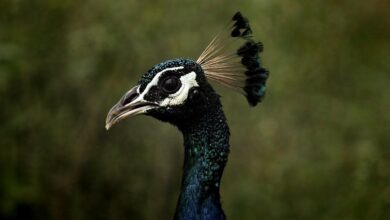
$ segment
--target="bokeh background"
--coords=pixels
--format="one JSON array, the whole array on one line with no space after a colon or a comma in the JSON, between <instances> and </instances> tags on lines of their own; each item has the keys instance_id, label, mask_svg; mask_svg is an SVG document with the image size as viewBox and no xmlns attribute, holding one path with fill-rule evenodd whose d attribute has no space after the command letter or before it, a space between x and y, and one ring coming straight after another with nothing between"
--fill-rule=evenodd
<instances>
[{"instance_id":1,"label":"bokeh background","mask_svg":"<svg viewBox=\"0 0 390 220\"><path fill-rule=\"evenodd\" d=\"M108 132L104 130L105 116L110 108L126 90L132 87L147 69L166 59L184 57L196 59L215 34L223 27L237 10L249 17L256 37L265 44L263 62L272 73L268 83L268 93L264 103L255 108L250 108L242 96L223 88L216 86L221 95L231 130L231 154L223 177L221 191L224 209L229 219L297 219L301 220L354 219L380 220L390 219L390 3L385 0L361 1L350 0L340 1L269 0L246 1L207 1L67 0L0 0L0 219L51 219L55 220L76 219L172 219L179 191L183 153L181 134L172 126L145 116L137 117L119 124Z\"/></svg>"}]
</instances>

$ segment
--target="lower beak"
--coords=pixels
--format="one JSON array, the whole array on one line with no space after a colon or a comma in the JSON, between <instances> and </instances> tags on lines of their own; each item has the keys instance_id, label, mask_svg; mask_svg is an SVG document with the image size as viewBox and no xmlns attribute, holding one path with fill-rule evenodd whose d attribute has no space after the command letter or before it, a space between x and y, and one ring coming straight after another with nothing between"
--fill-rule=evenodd
<instances>
[{"instance_id":1,"label":"lower beak","mask_svg":"<svg viewBox=\"0 0 390 220\"><path fill-rule=\"evenodd\" d=\"M130 90L121 98L119 102L112 107L109 112L106 119L106 129L109 130L113 125L126 118L146 113L149 110L157 107L157 104L144 100L137 91L139 85Z\"/></svg>"}]
</instances>

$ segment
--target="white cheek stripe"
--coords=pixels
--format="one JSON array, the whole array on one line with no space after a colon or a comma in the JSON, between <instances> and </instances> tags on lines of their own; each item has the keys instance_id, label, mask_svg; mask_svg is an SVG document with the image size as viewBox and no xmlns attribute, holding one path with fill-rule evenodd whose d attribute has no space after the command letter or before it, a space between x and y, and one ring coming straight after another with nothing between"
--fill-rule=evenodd
<instances>
[{"instance_id":1,"label":"white cheek stripe","mask_svg":"<svg viewBox=\"0 0 390 220\"><path fill-rule=\"evenodd\" d=\"M166 98L160 103L160 106L171 106L183 104L188 97L189 91L191 88L195 87L199 87L199 86L196 80L196 74L195 72L191 72L181 77L180 78L182 86L176 93L170 95Z\"/></svg>"},{"instance_id":2,"label":"white cheek stripe","mask_svg":"<svg viewBox=\"0 0 390 220\"><path fill-rule=\"evenodd\" d=\"M139 100L144 100L144 96L149 92L150 88L157 85L160 77L164 72L169 71L175 70L184 69L184 66L181 66L177 67L167 68L157 73L154 77L150 83L148 83L146 87L142 93L134 100L131 102L141 101ZM139 86L137 90L139 93Z\"/></svg>"}]
</instances>

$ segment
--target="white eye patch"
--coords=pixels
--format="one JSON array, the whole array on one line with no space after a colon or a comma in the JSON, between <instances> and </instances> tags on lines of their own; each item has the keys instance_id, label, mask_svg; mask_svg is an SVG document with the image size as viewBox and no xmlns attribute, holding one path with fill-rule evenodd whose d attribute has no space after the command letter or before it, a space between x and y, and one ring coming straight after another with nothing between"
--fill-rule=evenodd
<instances>
[{"instance_id":1,"label":"white eye patch","mask_svg":"<svg viewBox=\"0 0 390 220\"><path fill-rule=\"evenodd\" d=\"M196 74L195 72L192 72L180 77L181 83L182 84L180 88L176 93L172 94L171 94L166 98L160 102L160 106L171 106L183 104L188 97L189 91L191 88L195 87L199 87L199 86L196 80Z\"/></svg>"},{"instance_id":2,"label":"white eye patch","mask_svg":"<svg viewBox=\"0 0 390 220\"><path fill-rule=\"evenodd\" d=\"M144 98L145 96L153 86L157 86L158 84L158 82L162 74L167 71L172 71L182 69L184 69L183 65L178 67L174 67L165 69L157 73L152 80L146 87L140 95L133 101L132 102L140 101L141 100L145 100ZM137 91L139 94L140 88L138 86ZM156 104L158 104L157 102Z\"/></svg>"},{"instance_id":3,"label":"white eye patch","mask_svg":"<svg viewBox=\"0 0 390 220\"><path fill-rule=\"evenodd\" d=\"M164 69L164 70L157 73L154 77L150 83L148 83L146 87L140 96L142 96L142 98L146 95L153 86L157 86L160 78L163 73L168 71L172 71L181 69L185 69L184 68L183 66L179 66L181 67L176 67Z\"/></svg>"},{"instance_id":4,"label":"white eye patch","mask_svg":"<svg viewBox=\"0 0 390 220\"><path fill-rule=\"evenodd\" d=\"M196 74L195 72L191 72L187 74L180 77L181 85L181 86L178 91L173 94L171 94L166 98L159 102L154 102L158 105L163 107L167 106L171 106L183 104L188 97L189 91L192 87L199 87L199 86L196 80ZM163 74L164 73L168 71L173 71L183 69L185 67L181 66L179 67L174 67L165 69L157 73L151 81L145 88L142 92L133 102L141 100L145 100L144 98L145 96L153 87L158 86L158 83L160 79ZM139 86L137 89L138 93L139 91Z\"/></svg>"}]
</instances>

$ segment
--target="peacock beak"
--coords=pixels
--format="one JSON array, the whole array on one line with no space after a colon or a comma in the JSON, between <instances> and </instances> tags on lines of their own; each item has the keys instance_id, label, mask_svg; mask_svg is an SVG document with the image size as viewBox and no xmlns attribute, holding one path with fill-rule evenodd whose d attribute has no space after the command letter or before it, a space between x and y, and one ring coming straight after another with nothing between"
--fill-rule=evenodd
<instances>
[{"instance_id":1,"label":"peacock beak","mask_svg":"<svg viewBox=\"0 0 390 220\"><path fill-rule=\"evenodd\" d=\"M109 112L106 119L106 129L109 130L113 125L126 118L138 115L143 114L149 110L157 107L158 105L154 103L147 101L143 99L143 95L140 94L138 90L139 86L135 86L124 95L119 101L119 102L112 107Z\"/></svg>"}]
</instances>

